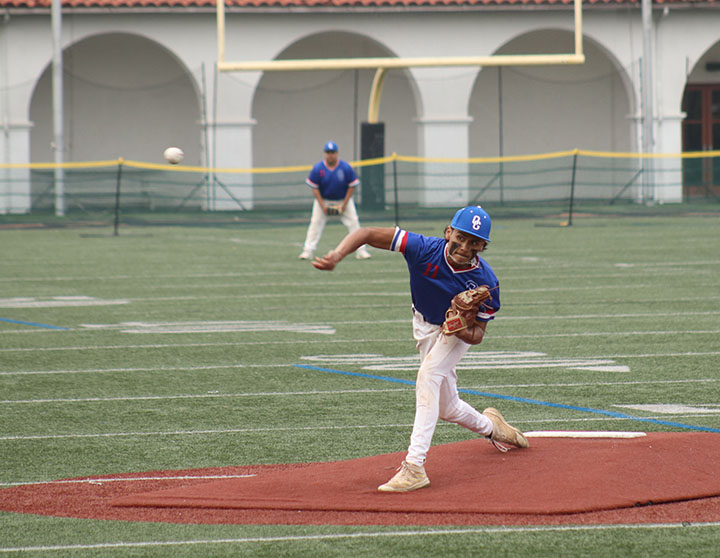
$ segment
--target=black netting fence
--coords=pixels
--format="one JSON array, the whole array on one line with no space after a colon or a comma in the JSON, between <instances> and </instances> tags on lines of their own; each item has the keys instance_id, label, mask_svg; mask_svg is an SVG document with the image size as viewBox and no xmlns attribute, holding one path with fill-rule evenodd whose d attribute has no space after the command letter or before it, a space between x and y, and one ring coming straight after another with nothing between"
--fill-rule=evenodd
<instances>
[{"instance_id":1,"label":"black netting fence","mask_svg":"<svg viewBox=\"0 0 720 558\"><path fill-rule=\"evenodd\" d=\"M500 211L540 217L564 214L570 219L581 210L620 211L623 206L651 205L659 201L680 203L695 202L716 203L720 201L720 152L690 153L680 155L644 157L637 154L607 153L573 150L567 152L518 157L472 159L428 159L398 156L354 162L362 183L357 193L357 205L365 218L398 221L477 202ZM161 165L119 160L102 162L24 165L0 165L0 216L54 216L58 219L89 218L116 224L141 222L196 221L221 222L230 218L248 220L292 220L308 212L314 199L305 182L310 166L267 169L222 169Z\"/></svg>"}]
</instances>

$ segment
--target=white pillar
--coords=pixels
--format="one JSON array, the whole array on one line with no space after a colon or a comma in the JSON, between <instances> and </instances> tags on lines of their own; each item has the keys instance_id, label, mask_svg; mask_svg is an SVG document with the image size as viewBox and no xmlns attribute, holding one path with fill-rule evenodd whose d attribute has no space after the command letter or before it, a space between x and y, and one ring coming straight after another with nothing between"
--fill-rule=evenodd
<instances>
[{"instance_id":1,"label":"white pillar","mask_svg":"<svg viewBox=\"0 0 720 558\"><path fill-rule=\"evenodd\" d=\"M467 204L469 193L469 165L464 162L427 162L422 165L421 190L419 197L419 205L459 207ZM421 118L417 120L421 145L420 151L426 157L432 158L463 159L468 157L469 129L472 118L466 115L452 118Z\"/></svg>"},{"instance_id":2,"label":"white pillar","mask_svg":"<svg viewBox=\"0 0 720 558\"><path fill-rule=\"evenodd\" d=\"M216 169L252 169L252 129L256 123L255 119L246 121L224 122L215 123L215 130L209 134L214 140L215 147L213 164ZM219 172L212 175L208 195L208 210L248 210L253 208L253 177L252 173L236 172Z\"/></svg>"},{"instance_id":3,"label":"white pillar","mask_svg":"<svg viewBox=\"0 0 720 558\"><path fill-rule=\"evenodd\" d=\"M30 170L26 168L2 168L0 172L0 214L15 213L28 213L31 208L31 187ZM31 122L6 122L0 135L0 153L6 163L26 163L30 161L29 153Z\"/></svg>"},{"instance_id":4,"label":"white pillar","mask_svg":"<svg viewBox=\"0 0 720 558\"><path fill-rule=\"evenodd\" d=\"M683 160L679 157L654 159L654 189L652 200L658 203L677 203L683 201ZM657 141L657 152L669 154L682 152L682 124L685 113L662 115L656 123Z\"/></svg>"}]
</instances>

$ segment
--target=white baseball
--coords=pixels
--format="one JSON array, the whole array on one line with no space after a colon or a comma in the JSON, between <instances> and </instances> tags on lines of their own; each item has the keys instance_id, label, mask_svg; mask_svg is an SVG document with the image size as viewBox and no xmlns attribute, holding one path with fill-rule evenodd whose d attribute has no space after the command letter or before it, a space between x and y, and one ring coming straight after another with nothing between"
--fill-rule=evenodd
<instances>
[{"instance_id":1,"label":"white baseball","mask_svg":"<svg viewBox=\"0 0 720 558\"><path fill-rule=\"evenodd\" d=\"M164 156L167 161L171 164L178 164L183 160L184 156L184 152L178 147L168 147L164 152Z\"/></svg>"}]
</instances>

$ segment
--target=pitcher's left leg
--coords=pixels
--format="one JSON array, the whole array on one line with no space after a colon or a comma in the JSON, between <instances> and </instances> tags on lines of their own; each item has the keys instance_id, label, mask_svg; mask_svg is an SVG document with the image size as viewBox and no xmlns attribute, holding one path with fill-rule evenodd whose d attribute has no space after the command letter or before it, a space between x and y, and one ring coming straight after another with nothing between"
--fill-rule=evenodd
<instances>
[{"instance_id":1,"label":"pitcher's left leg","mask_svg":"<svg viewBox=\"0 0 720 558\"><path fill-rule=\"evenodd\" d=\"M486 437L491 435L493 429L493 425L492 421L469 404L460 398L457 388L457 372L454 370L446 376L440 391L440 410L439 417L443 420L457 424L466 428L478 434Z\"/></svg>"},{"instance_id":2,"label":"pitcher's left leg","mask_svg":"<svg viewBox=\"0 0 720 558\"><path fill-rule=\"evenodd\" d=\"M441 388L446 379L447 373L454 373L455 367L470 346L462 342L457 337L440 334L432 347L423 360L418 373L416 385L416 410L413 430L406 460L411 463L418 465L424 464L440 413L440 398Z\"/></svg>"}]
</instances>

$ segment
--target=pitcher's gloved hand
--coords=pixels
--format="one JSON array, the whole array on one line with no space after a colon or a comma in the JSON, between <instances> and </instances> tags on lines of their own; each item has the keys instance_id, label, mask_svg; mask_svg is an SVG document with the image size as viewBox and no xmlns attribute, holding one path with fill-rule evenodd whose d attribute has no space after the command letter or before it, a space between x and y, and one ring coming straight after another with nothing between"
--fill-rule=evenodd
<instances>
[{"instance_id":1,"label":"pitcher's gloved hand","mask_svg":"<svg viewBox=\"0 0 720 558\"><path fill-rule=\"evenodd\" d=\"M443 334L450 335L467 328L474 323L475 318L484 302L492 298L488 286L483 285L457 294L453 299L450 307L446 312L445 321L443 324Z\"/></svg>"}]
</instances>

